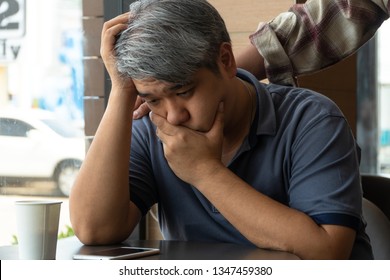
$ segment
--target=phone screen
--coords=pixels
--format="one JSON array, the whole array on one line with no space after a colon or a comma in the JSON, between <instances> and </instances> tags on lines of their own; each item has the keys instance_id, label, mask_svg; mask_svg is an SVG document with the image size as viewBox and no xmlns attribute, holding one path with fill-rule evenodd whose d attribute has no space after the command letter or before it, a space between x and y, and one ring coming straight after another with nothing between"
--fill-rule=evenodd
<instances>
[{"instance_id":1,"label":"phone screen","mask_svg":"<svg viewBox=\"0 0 390 280\"><path fill-rule=\"evenodd\" d=\"M119 247L117 248L105 249L87 253L82 253L74 255L74 259L111 259L129 259L141 257L160 253L159 249L155 248L132 247Z\"/></svg>"}]
</instances>

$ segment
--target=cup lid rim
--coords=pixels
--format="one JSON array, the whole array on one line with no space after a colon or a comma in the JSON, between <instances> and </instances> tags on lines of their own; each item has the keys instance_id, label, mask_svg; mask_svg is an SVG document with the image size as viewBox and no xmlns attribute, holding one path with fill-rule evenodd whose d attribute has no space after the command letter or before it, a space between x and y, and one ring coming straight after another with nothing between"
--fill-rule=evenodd
<instances>
[{"instance_id":1,"label":"cup lid rim","mask_svg":"<svg viewBox=\"0 0 390 280\"><path fill-rule=\"evenodd\" d=\"M21 200L19 201L15 201L15 204L20 205L45 205L56 204L60 204L63 202L61 201L42 200Z\"/></svg>"}]
</instances>

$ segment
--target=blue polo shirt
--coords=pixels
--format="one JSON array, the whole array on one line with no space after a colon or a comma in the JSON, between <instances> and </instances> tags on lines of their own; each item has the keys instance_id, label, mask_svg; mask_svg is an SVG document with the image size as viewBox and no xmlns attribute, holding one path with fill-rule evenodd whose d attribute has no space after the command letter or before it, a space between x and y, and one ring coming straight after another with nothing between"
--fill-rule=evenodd
<instances>
[{"instance_id":1,"label":"blue polo shirt","mask_svg":"<svg viewBox=\"0 0 390 280\"><path fill-rule=\"evenodd\" d=\"M360 182L359 165L356 145L349 126L344 116L333 102L322 95L306 89L259 83L254 76L239 68L237 76L253 84L257 93L257 107L255 119L248 135L237 153L227 167L258 191L290 207L306 213L318 224L330 224L347 226L357 230L357 237L351 258L372 258L371 248L364 230L364 222L362 218L362 192ZM139 120L134 121L131 147L130 170L131 199L145 215L153 204L158 203L160 228L165 239L174 240L190 240L226 242L253 245L227 221L209 201L195 188L179 179L171 170L164 156L162 145L155 133L156 128L147 116Z\"/></svg>"}]
</instances>

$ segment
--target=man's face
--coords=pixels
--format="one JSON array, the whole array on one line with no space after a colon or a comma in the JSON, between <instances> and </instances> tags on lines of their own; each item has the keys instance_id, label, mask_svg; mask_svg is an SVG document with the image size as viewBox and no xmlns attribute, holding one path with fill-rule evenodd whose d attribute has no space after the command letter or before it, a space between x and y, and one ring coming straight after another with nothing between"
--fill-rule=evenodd
<instances>
[{"instance_id":1,"label":"man's face","mask_svg":"<svg viewBox=\"0 0 390 280\"><path fill-rule=\"evenodd\" d=\"M207 69L201 69L194 75L192 80L189 84L182 86L153 79L134 80L134 83L140 95L148 105L153 113L165 118L171 125L181 125L194 130L204 132L209 131L214 121L219 104L224 98L225 89L223 79L214 73Z\"/></svg>"}]
</instances>

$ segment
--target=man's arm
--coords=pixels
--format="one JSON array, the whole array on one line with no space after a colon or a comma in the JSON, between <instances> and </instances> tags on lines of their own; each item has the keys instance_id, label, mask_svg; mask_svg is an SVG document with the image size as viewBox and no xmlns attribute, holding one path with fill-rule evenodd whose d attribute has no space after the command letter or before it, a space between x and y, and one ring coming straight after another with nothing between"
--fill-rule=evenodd
<instances>
[{"instance_id":1,"label":"man's arm","mask_svg":"<svg viewBox=\"0 0 390 280\"><path fill-rule=\"evenodd\" d=\"M295 85L295 77L307 73L311 73L332 65L352 54L372 37L380 26L389 16L390 4L389 0L352 0L348 1L332 0L310 0L303 4L298 4L291 7L289 11L281 14L268 23L260 23L258 30L251 37L251 42L258 50L263 59L257 60L258 56L251 56L250 52L253 52L253 47L247 47L251 51L238 56L237 65L254 73L260 79L264 79L263 68L265 64L267 78L273 83ZM250 56L254 59L244 59Z\"/></svg>"},{"instance_id":2,"label":"man's arm","mask_svg":"<svg viewBox=\"0 0 390 280\"><path fill-rule=\"evenodd\" d=\"M251 44L248 44L245 48L235 55L236 63L237 63L237 67L240 68L244 69L248 71L258 78L258 80L262 80L266 78L266 70L264 64L264 59L263 57L258 50L255 45Z\"/></svg>"},{"instance_id":3,"label":"man's arm","mask_svg":"<svg viewBox=\"0 0 390 280\"><path fill-rule=\"evenodd\" d=\"M211 130L206 133L197 132L184 127L171 125L163 118L155 114L150 115L157 128L157 134L163 145L165 156L171 168L179 178L197 188L237 230L258 247L273 249L291 252L303 259L345 259L349 258L354 242L356 234L355 230L348 227L336 225L319 225L310 217L306 214L276 201L259 192L236 175L221 162L221 153L223 137L223 106L217 116ZM305 168L309 174L317 174L319 168L325 169L329 167L329 159L339 155L339 149L346 153L338 162L340 168L358 170L357 164L353 166L354 152L353 144L345 140L343 147L326 152L321 145L317 145L321 155L316 156L325 162L316 165L312 162L294 163L301 166L308 164ZM318 184L318 175L314 180L313 188L323 189ZM309 143L308 138L313 142L314 137L306 136L306 140L302 140L303 143ZM347 125L340 124L344 132L349 131ZM305 178L315 175L305 174ZM330 141L334 141L334 137L330 137ZM332 145L340 146L339 142ZM352 137L347 137L349 140L353 141ZM334 127L328 129L332 132ZM341 170L336 168L337 173ZM331 127L329 124L324 127ZM330 174L335 174L331 170ZM323 128L318 129L322 132Z\"/></svg>"},{"instance_id":4,"label":"man's arm","mask_svg":"<svg viewBox=\"0 0 390 280\"><path fill-rule=\"evenodd\" d=\"M120 242L127 238L141 218L141 214L139 210L130 200L128 173L132 124L132 112L137 96L137 92L131 79L126 78L117 73L115 62L115 55L114 51L115 35L127 27L128 14L124 14L105 23L103 27L101 54L112 81L112 87L107 107L71 192L70 199L70 218L77 237L85 244L104 244Z\"/></svg>"},{"instance_id":5,"label":"man's arm","mask_svg":"<svg viewBox=\"0 0 390 280\"><path fill-rule=\"evenodd\" d=\"M356 234L354 229L347 227L335 225L318 225L309 216L302 212L282 204L257 191L252 187L247 184L228 169L221 166L221 167L215 170L209 180L202 180L194 184L213 204L228 221L233 225L249 240L259 247L277 250L287 251L295 254L303 259L348 259L352 250Z\"/></svg>"}]
</instances>

